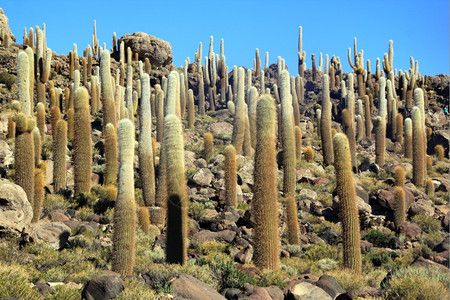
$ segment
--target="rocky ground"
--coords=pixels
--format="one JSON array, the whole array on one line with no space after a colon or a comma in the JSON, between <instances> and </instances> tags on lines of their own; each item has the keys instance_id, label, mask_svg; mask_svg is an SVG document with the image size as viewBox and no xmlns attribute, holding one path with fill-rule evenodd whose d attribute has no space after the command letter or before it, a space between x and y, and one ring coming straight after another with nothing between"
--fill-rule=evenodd
<instances>
[{"instance_id":1,"label":"rocky ground","mask_svg":"<svg viewBox=\"0 0 450 300\"><path fill-rule=\"evenodd\" d=\"M8 116L11 112L11 101L17 97L17 87L15 83L17 55L22 46L17 43L0 49L0 296L21 299L78 299L82 296L91 299L286 299L343 299L368 298L412 299L420 293L427 299L437 299L449 293L449 197L450 187L448 151L449 147L448 118L442 111L449 100L449 75L429 76L426 88L428 98L427 125L433 130L428 140L428 154L433 158L427 174L434 184L433 194L411 184L412 170L411 160L404 158L399 143L386 140L386 164L382 168L374 163L375 146L373 137L364 139L357 146L358 171L355 175L362 241L363 271L362 276L350 276L342 267L341 226L338 215L338 199L335 194L334 167L323 165L315 115L322 93L322 73L313 82L311 69L305 71L305 104L301 108L302 147L312 146L314 153L314 160L308 163L303 159L297 163L296 186L301 245L288 245L287 240L287 225L285 202L279 197L279 231L281 239L280 269L276 271L259 270L253 264L251 201L253 181L253 158L238 155L238 207L230 208L224 205L224 146L230 143L233 129L233 117L223 103L217 103L218 110L196 118L194 130L184 129L186 175L189 195L189 260L186 266L166 264L164 260L166 229L151 225L149 234L137 229L134 275L125 277L111 271L112 233L114 229L112 221L114 202L109 201L103 184L104 157L101 130L101 114L92 117L92 140L94 146L92 192L81 199L72 197L73 169L70 150L67 160L68 184L67 193L53 194L51 136L43 142L42 159L47 162L46 193L41 216L37 223L31 223L32 212L23 189L14 184L14 139L6 139ZM393 170L399 164L405 169L407 222L396 227L393 222L394 196ZM56 87L64 88L68 84L69 64L68 55L53 55L51 78ZM161 63L150 72L152 86L175 68L167 57L157 57ZM214 156L207 162L203 157L203 134L210 131L214 137ZM277 67L273 64L266 73L266 86L271 87L277 80ZM189 86L197 96L198 86L197 77L191 64L189 68ZM138 206L144 206L137 170L135 196ZM434 156L434 147L439 144L445 147L445 158L441 162ZM341 101L339 87L330 91L335 105ZM282 190L283 173L280 164L278 172L278 190ZM335 114L333 127L340 128L340 117ZM113 56L111 67L113 75L118 65ZM53 129L47 118L47 134Z\"/></svg>"}]
</instances>

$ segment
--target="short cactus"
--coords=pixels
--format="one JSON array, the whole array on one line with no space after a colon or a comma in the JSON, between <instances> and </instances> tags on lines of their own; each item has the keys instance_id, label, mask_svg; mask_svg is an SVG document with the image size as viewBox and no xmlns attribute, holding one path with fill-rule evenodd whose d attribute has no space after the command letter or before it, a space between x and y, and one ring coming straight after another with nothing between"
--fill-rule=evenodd
<instances>
[{"instance_id":1,"label":"short cactus","mask_svg":"<svg viewBox=\"0 0 450 300\"><path fill-rule=\"evenodd\" d=\"M437 160L440 161L444 160L444 150L443 146L439 144L435 146L434 150L436 157Z\"/></svg>"},{"instance_id":2,"label":"short cactus","mask_svg":"<svg viewBox=\"0 0 450 300\"><path fill-rule=\"evenodd\" d=\"M208 163L212 158L214 154L213 136L212 133L208 132L206 132L203 137L203 157L206 161Z\"/></svg>"},{"instance_id":3,"label":"short cactus","mask_svg":"<svg viewBox=\"0 0 450 300\"><path fill-rule=\"evenodd\" d=\"M314 160L314 149L312 147L308 146L308 148L307 146L304 153L304 157L307 162L313 162Z\"/></svg>"},{"instance_id":4,"label":"short cactus","mask_svg":"<svg viewBox=\"0 0 450 300\"><path fill-rule=\"evenodd\" d=\"M142 206L141 208L140 206L138 213L138 217L139 225L142 230L145 234L149 234L150 222L150 217L148 208L144 206Z\"/></svg>"},{"instance_id":5,"label":"short cactus","mask_svg":"<svg viewBox=\"0 0 450 300\"><path fill-rule=\"evenodd\" d=\"M405 172L403 167L401 166L397 166L394 170L394 178L395 186L399 186L402 187L404 186L405 178Z\"/></svg>"}]
</instances>

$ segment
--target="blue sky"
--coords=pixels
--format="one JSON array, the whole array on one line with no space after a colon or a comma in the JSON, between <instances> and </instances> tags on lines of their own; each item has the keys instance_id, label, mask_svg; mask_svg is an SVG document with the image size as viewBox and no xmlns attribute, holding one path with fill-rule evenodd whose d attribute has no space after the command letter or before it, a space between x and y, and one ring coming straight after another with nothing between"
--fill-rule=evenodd
<instances>
[{"instance_id":1,"label":"blue sky","mask_svg":"<svg viewBox=\"0 0 450 300\"><path fill-rule=\"evenodd\" d=\"M5 0L0 5L9 19L9 25L18 42L22 44L23 28L47 23L47 45L58 54L67 54L72 48L73 43L77 43L79 52L91 43L94 18L97 22L97 33L100 44L104 42L111 48L113 31L119 37L127 33L142 31L171 42L175 66L182 66L185 58L189 56L192 62L199 42L203 42L203 56L207 55L210 35L214 36L214 52L219 53L220 38L224 39L226 61L230 71L233 65L252 67L256 48L259 48L263 65L265 52L269 51L269 63L275 63L278 55L283 57L292 73L297 73L298 26L303 26L303 49L307 55L307 68L311 68L311 54L315 52L317 64L319 53L340 56L345 72L351 71L347 59L347 49L353 46L353 37L358 38L358 50L363 49L365 60L370 59L374 73L376 57L382 58L388 50L389 39L394 41L394 68L408 70L410 55L419 61L419 70L422 74L434 75L449 72L449 0L401 1L378 0L374 1L337 0L317 1L248 1L244 0L212 1L94 1L52 1L19 1Z\"/></svg>"}]
</instances>

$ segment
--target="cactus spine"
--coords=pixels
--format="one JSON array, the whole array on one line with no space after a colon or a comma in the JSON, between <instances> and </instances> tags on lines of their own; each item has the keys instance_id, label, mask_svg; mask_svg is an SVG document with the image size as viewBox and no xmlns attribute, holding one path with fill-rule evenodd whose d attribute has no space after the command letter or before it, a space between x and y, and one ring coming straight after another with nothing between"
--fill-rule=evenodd
<instances>
[{"instance_id":1,"label":"cactus spine","mask_svg":"<svg viewBox=\"0 0 450 300\"><path fill-rule=\"evenodd\" d=\"M224 151L225 163L224 161L225 169L225 201L226 205L234 207L238 206L237 205L237 188L236 155L236 151L233 145L230 144L225 147Z\"/></svg>"},{"instance_id":2,"label":"cactus spine","mask_svg":"<svg viewBox=\"0 0 450 300\"><path fill-rule=\"evenodd\" d=\"M299 126L295 126L294 129L295 139L296 147L295 145L296 155L296 161L300 161L301 160L302 150L302 132L300 127Z\"/></svg>"},{"instance_id":3,"label":"cactus spine","mask_svg":"<svg viewBox=\"0 0 450 300\"><path fill-rule=\"evenodd\" d=\"M134 146L135 142L134 126L131 120L124 119L119 122L118 134L119 146L119 165L118 188L118 192L114 210L114 217L113 221L114 225L112 263L112 270L124 276L132 274L134 263L135 241L136 219L136 212L134 196L134 172L133 168L134 156Z\"/></svg>"},{"instance_id":4,"label":"cactus spine","mask_svg":"<svg viewBox=\"0 0 450 300\"><path fill-rule=\"evenodd\" d=\"M344 260L344 267L349 269L358 274L361 273L361 260L360 237L360 231L357 204L356 203L356 193L352 171L350 149L347 137L343 133L338 133L333 137L334 156L335 158L334 163L336 178L336 189L339 200L339 217L342 223L343 256Z\"/></svg>"},{"instance_id":5,"label":"cactus spine","mask_svg":"<svg viewBox=\"0 0 450 300\"><path fill-rule=\"evenodd\" d=\"M244 85L245 71L241 66L238 71L238 77L237 96L235 106L235 111L232 140L232 143L236 150L236 154L241 154L244 140L245 128L245 89Z\"/></svg>"},{"instance_id":6,"label":"cactus spine","mask_svg":"<svg viewBox=\"0 0 450 300\"><path fill-rule=\"evenodd\" d=\"M164 119L164 91L162 90L160 85L155 85L156 94L157 118L157 122L156 131L157 129L156 139L158 142L162 142L163 134L163 129L164 123L163 125Z\"/></svg>"},{"instance_id":7,"label":"cactus spine","mask_svg":"<svg viewBox=\"0 0 450 300\"><path fill-rule=\"evenodd\" d=\"M139 224L144 233L148 235L149 234L150 222L150 218L149 211L147 207L144 206L139 208L138 215Z\"/></svg>"},{"instance_id":8,"label":"cactus spine","mask_svg":"<svg viewBox=\"0 0 450 300\"><path fill-rule=\"evenodd\" d=\"M78 87L75 92L75 97L74 106L75 110L74 115L74 124L73 151L74 173L74 193L76 197L81 193L89 193L91 186L92 159L90 114L89 107L89 95L87 89L83 87Z\"/></svg>"},{"instance_id":9,"label":"cactus spine","mask_svg":"<svg viewBox=\"0 0 450 300\"><path fill-rule=\"evenodd\" d=\"M16 124L15 147L14 153L15 165L15 183L23 188L31 205L33 205L34 193L34 151L33 140L30 132L35 128L34 120L28 118L25 113L19 113L13 118Z\"/></svg>"},{"instance_id":10,"label":"cactus spine","mask_svg":"<svg viewBox=\"0 0 450 300\"><path fill-rule=\"evenodd\" d=\"M295 154L295 143L294 126L293 115L292 100L290 92L290 77L287 70L283 70L280 75L281 89L281 128L283 151L283 175L284 173L283 191L286 196L292 196L295 192L296 182L295 167L296 169Z\"/></svg>"},{"instance_id":11,"label":"cactus spine","mask_svg":"<svg viewBox=\"0 0 450 300\"><path fill-rule=\"evenodd\" d=\"M274 270L278 269L279 261L279 245L278 222L277 196L276 177L276 113L273 98L269 95L261 95L257 108L257 138L255 158L253 197L251 205L252 215L255 221L254 228L254 260L255 266Z\"/></svg>"},{"instance_id":12,"label":"cactus spine","mask_svg":"<svg viewBox=\"0 0 450 300\"><path fill-rule=\"evenodd\" d=\"M195 115L194 97L192 89L190 89L188 90L188 94L187 101L188 99L187 106L187 125L188 129L194 129Z\"/></svg>"},{"instance_id":13,"label":"cactus spine","mask_svg":"<svg viewBox=\"0 0 450 300\"><path fill-rule=\"evenodd\" d=\"M398 226L406 221L405 197L405 193L404 190L402 186L396 186L394 190L395 207L394 214L394 222L396 226Z\"/></svg>"},{"instance_id":14,"label":"cactus spine","mask_svg":"<svg viewBox=\"0 0 450 300\"><path fill-rule=\"evenodd\" d=\"M258 97L258 93L256 88L255 87L251 87L248 93L249 97L248 102L248 116L250 129L251 143L252 148L255 148L256 144L256 109Z\"/></svg>"},{"instance_id":15,"label":"cactus spine","mask_svg":"<svg viewBox=\"0 0 450 300\"><path fill-rule=\"evenodd\" d=\"M412 110L412 135L413 139L412 143L413 153L412 159L413 157L413 175L412 182L417 186L423 186L424 182L425 168L425 155L424 138L423 121L421 115L420 109L416 106Z\"/></svg>"},{"instance_id":16,"label":"cactus spine","mask_svg":"<svg viewBox=\"0 0 450 300\"><path fill-rule=\"evenodd\" d=\"M27 53L23 51L18 53L17 70L17 75L18 95L18 99L21 104L21 109L27 116L31 116L32 110L32 105L30 97L29 69L29 62Z\"/></svg>"},{"instance_id":17,"label":"cactus spine","mask_svg":"<svg viewBox=\"0 0 450 300\"><path fill-rule=\"evenodd\" d=\"M288 240L289 244L296 244L296 245L300 244L299 235L299 227L297 211L297 205L296 201L294 197L287 197L286 200L286 208L287 220L288 236Z\"/></svg>"},{"instance_id":18,"label":"cactus spine","mask_svg":"<svg viewBox=\"0 0 450 300\"><path fill-rule=\"evenodd\" d=\"M100 66L101 94L103 114L103 133L108 122L109 123L116 125L116 115L114 103L114 95L111 77L110 68L110 54L108 50L102 50L101 55Z\"/></svg>"},{"instance_id":19,"label":"cactus spine","mask_svg":"<svg viewBox=\"0 0 450 300\"><path fill-rule=\"evenodd\" d=\"M8 130L7 133L7 139L10 139L15 138L15 122L13 120L13 113L10 113L8 116L8 121L7 126Z\"/></svg>"},{"instance_id":20,"label":"cactus spine","mask_svg":"<svg viewBox=\"0 0 450 300\"><path fill-rule=\"evenodd\" d=\"M117 133L114 124L108 123L105 128L104 136L105 142L104 141L105 155L105 180L104 178L105 185L116 185L117 181L118 163Z\"/></svg>"},{"instance_id":21,"label":"cactus spine","mask_svg":"<svg viewBox=\"0 0 450 300\"><path fill-rule=\"evenodd\" d=\"M182 265L186 264L187 260L187 249L188 245L187 232L187 215L186 190L184 160L184 147L181 123L178 117L172 113L165 116L164 125L164 137L163 141L166 154L166 168L167 174L171 174L167 178L168 208L168 219L166 253L166 261L170 263L178 263Z\"/></svg>"},{"instance_id":22,"label":"cactus spine","mask_svg":"<svg viewBox=\"0 0 450 300\"><path fill-rule=\"evenodd\" d=\"M365 95L363 98L364 102L364 111L365 129L365 136L370 139L371 137L372 127L371 116L370 105L370 101L369 96Z\"/></svg>"},{"instance_id":23,"label":"cactus spine","mask_svg":"<svg viewBox=\"0 0 450 300\"><path fill-rule=\"evenodd\" d=\"M342 112L342 119L343 123L344 131L347 137L349 143L351 156L352 167L355 169L357 164L356 159L356 147L355 134L353 126L352 127L353 123L351 119L351 113L346 109L345 108Z\"/></svg>"},{"instance_id":24,"label":"cactus spine","mask_svg":"<svg viewBox=\"0 0 450 300\"><path fill-rule=\"evenodd\" d=\"M54 188L55 192L58 192L66 187L66 155L67 133L67 128L65 120L58 120L55 127L55 135L54 133L55 140L53 145L54 147L53 153L54 157L54 169L53 176Z\"/></svg>"},{"instance_id":25,"label":"cactus spine","mask_svg":"<svg viewBox=\"0 0 450 300\"><path fill-rule=\"evenodd\" d=\"M139 172L141 180L144 202L146 206L151 206L155 205L155 176L153 160L153 150L151 132L152 134L152 121L150 101L150 80L148 74L144 73L141 78L142 90L142 95L140 103L140 117L139 115L140 128L138 153L139 159Z\"/></svg>"},{"instance_id":26,"label":"cactus spine","mask_svg":"<svg viewBox=\"0 0 450 300\"><path fill-rule=\"evenodd\" d=\"M444 160L444 150L443 146L439 144L440 145L436 145L434 149L436 157L437 160L440 161Z\"/></svg>"},{"instance_id":27,"label":"cactus spine","mask_svg":"<svg viewBox=\"0 0 450 300\"><path fill-rule=\"evenodd\" d=\"M34 155L35 167L39 167L41 159L41 138L39 130L37 127L35 127L32 132L33 143L34 147Z\"/></svg>"},{"instance_id":28,"label":"cactus spine","mask_svg":"<svg viewBox=\"0 0 450 300\"><path fill-rule=\"evenodd\" d=\"M41 213L42 209L42 205L45 194L44 188L45 184L45 179L44 172L40 169L35 169L34 174L34 199L32 207L33 209L33 217L31 221L33 223L37 222L39 220Z\"/></svg>"},{"instance_id":29,"label":"cactus spine","mask_svg":"<svg viewBox=\"0 0 450 300\"><path fill-rule=\"evenodd\" d=\"M330 99L329 90L329 76L326 74L324 74L323 79L323 94L322 105L321 118L320 120L322 147L324 162L327 166L333 164L334 157L333 156L333 145L331 131L331 113L332 107Z\"/></svg>"},{"instance_id":30,"label":"cactus spine","mask_svg":"<svg viewBox=\"0 0 450 300\"><path fill-rule=\"evenodd\" d=\"M305 160L308 162L310 162L314 161L314 152L313 148L309 146L309 147L306 148L304 156L305 156Z\"/></svg>"},{"instance_id":31,"label":"cactus spine","mask_svg":"<svg viewBox=\"0 0 450 300\"><path fill-rule=\"evenodd\" d=\"M203 157L206 161L207 163L210 161L214 154L213 141L213 137L212 133L208 132L207 131L204 135L203 139L204 145L203 153Z\"/></svg>"},{"instance_id":32,"label":"cactus spine","mask_svg":"<svg viewBox=\"0 0 450 300\"><path fill-rule=\"evenodd\" d=\"M375 152L376 156L375 161L378 166L383 167L385 162L385 137L386 127L385 120L381 116L377 116L375 123L376 127L375 144Z\"/></svg>"},{"instance_id":33,"label":"cactus spine","mask_svg":"<svg viewBox=\"0 0 450 300\"><path fill-rule=\"evenodd\" d=\"M406 118L404 122L404 130L405 134L404 139L404 156L407 158L411 159L413 158L412 133L413 131L412 126L412 121L410 118Z\"/></svg>"}]
</instances>

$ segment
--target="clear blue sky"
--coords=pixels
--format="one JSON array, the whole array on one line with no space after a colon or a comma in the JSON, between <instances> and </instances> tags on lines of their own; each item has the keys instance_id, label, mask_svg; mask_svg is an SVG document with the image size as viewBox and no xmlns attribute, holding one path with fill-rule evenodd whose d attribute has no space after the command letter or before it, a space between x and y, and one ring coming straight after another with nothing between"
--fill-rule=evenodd
<instances>
[{"instance_id":1,"label":"clear blue sky","mask_svg":"<svg viewBox=\"0 0 450 300\"><path fill-rule=\"evenodd\" d=\"M106 43L109 49L112 43L112 33L116 31L118 38L124 34L142 31L171 42L175 66L182 66L186 57L193 59L200 40L203 44L203 56L207 55L210 35L214 36L214 52L219 53L220 38L224 39L226 60L230 70L233 65L252 67L256 48L259 48L263 65L265 52L269 52L270 63L275 63L278 55L283 57L292 73L297 72L298 27L303 26L303 49L307 55L307 68L311 68L311 54L315 53L318 61L319 53L340 56L345 72L351 71L347 59L347 48L353 46L353 37L358 38L358 50L364 49L364 60L370 59L374 73L376 57L382 58L388 50L389 39L394 41L394 68L408 70L410 55L419 61L419 71L424 75L432 75L449 72L449 1L445 0L398 0L357 1L353 0L299 1L248 1L244 0L210 1L114 1L81 1L22 1L4 0L0 5L9 19L9 25L18 42L22 44L23 28L47 23L47 45L58 54L68 54L74 42L78 44L79 54L91 41L93 30L93 19L97 20L97 33L100 44Z\"/></svg>"}]
</instances>

